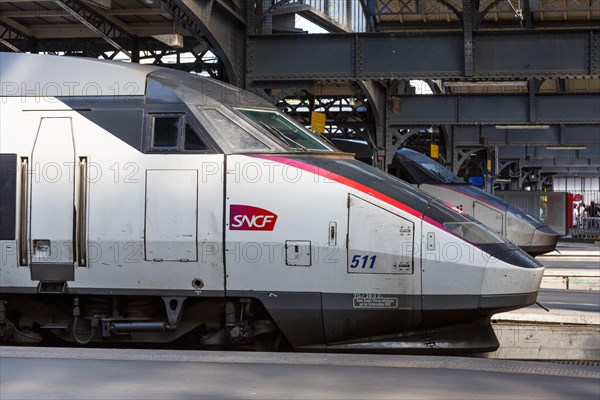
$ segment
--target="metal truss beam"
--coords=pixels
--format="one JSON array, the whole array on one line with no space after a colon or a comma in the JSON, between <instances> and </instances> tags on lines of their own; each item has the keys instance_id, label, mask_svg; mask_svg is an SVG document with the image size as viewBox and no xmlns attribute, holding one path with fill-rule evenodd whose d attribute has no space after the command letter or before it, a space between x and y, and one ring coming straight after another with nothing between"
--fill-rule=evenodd
<instances>
[{"instance_id":1,"label":"metal truss beam","mask_svg":"<svg viewBox=\"0 0 600 400\"><path fill-rule=\"evenodd\" d=\"M26 51L25 49L32 47L33 41L31 37L22 31L16 28L9 23L4 19L0 19L0 43L11 50L15 52L22 52Z\"/></svg>"},{"instance_id":2,"label":"metal truss beam","mask_svg":"<svg viewBox=\"0 0 600 400\"><path fill-rule=\"evenodd\" d=\"M63 10L50 10L40 9L38 10L1 11L4 18L38 18L61 17L67 17L72 15ZM105 15L114 16L129 16L166 15L165 11L160 8L127 8L125 9L119 9L103 10Z\"/></svg>"},{"instance_id":3,"label":"metal truss beam","mask_svg":"<svg viewBox=\"0 0 600 400\"><path fill-rule=\"evenodd\" d=\"M220 59L224 67L228 82L243 87L243 71L245 29L241 25L237 13L233 14L230 10L219 2L213 4L213 0L200 2L189 0L163 0L163 8L192 35L195 39L209 47Z\"/></svg>"},{"instance_id":4,"label":"metal truss beam","mask_svg":"<svg viewBox=\"0 0 600 400\"><path fill-rule=\"evenodd\" d=\"M589 176L596 177L600 175L600 167L596 166L582 168L580 167L544 167L539 169L538 172L541 175L545 174L563 176L569 175L570 176Z\"/></svg>"},{"instance_id":5,"label":"metal truss beam","mask_svg":"<svg viewBox=\"0 0 600 400\"><path fill-rule=\"evenodd\" d=\"M582 94L539 94L535 96L533 104L528 93L518 94L412 95L392 96L399 104L398 112L389 114L389 122L396 125L417 124L444 124L459 125L482 124L486 125L509 124L600 124L600 93Z\"/></svg>"},{"instance_id":6,"label":"metal truss beam","mask_svg":"<svg viewBox=\"0 0 600 400\"><path fill-rule=\"evenodd\" d=\"M197 54L194 50L194 47L186 43L182 49L163 49L159 50L147 49L142 50L142 54L140 56L140 60L151 60L153 65L157 65L174 69L198 73L207 72L212 78L222 80L222 66L219 59L213 56L209 59L204 59L207 54L207 49ZM181 60L182 55L192 55L195 59L191 62L166 63L162 58L175 56L177 60Z\"/></svg>"},{"instance_id":7,"label":"metal truss beam","mask_svg":"<svg viewBox=\"0 0 600 400\"><path fill-rule=\"evenodd\" d=\"M126 27L105 15L100 11L77 0L56 0L55 3L84 25L98 35L112 46L125 54L131 59L133 54L125 47L124 42L128 42L131 47L134 40L133 36L130 30Z\"/></svg>"},{"instance_id":8,"label":"metal truss beam","mask_svg":"<svg viewBox=\"0 0 600 400\"><path fill-rule=\"evenodd\" d=\"M96 52L106 52L113 51L116 49L101 38L55 38L51 39L37 39L36 41L39 45L40 51L49 52L60 52L64 51L73 52L84 52L90 50ZM152 38L139 38L138 43L141 50L174 50L169 46ZM194 40L184 36L184 46L196 46L199 44ZM24 51L33 51L31 47L26 47Z\"/></svg>"},{"instance_id":9,"label":"metal truss beam","mask_svg":"<svg viewBox=\"0 0 600 400\"><path fill-rule=\"evenodd\" d=\"M416 79L454 79L468 77L475 78L498 79L590 77L600 75L600 29L578 30L565 30L557 31L497 31L473 32L472 45L473 58L472 77L469 65L465 65L464 37L461 32L332 34L265 35L249 36L247 82L266 82L296 80L342 80L395 79L401 78Z\"/></svg>"},{"instance_id":10,"label":"metal truss beam","mask_svg":"<svg viewBox=\"0 0 600 400\"><path fill-rule=\"evenodd\" d=\"M577 166L581 167L590 166L600 166L600 148L598 144L597 145L582 146L581 149L565 149L559 150L542 146L509 146L499 147L497 151L500 158L506 160L520 160L522 166L536 167L559 166Z\"/></svg>"},{"instance_id":11,"label":"metal truss beam","mask_svg":"<svg viewBox=\"0 0 600 400\"><path fill-rule=\"evenodd\" d=\"M139 59L151 60L152 64L180 70L191 71L198 73L207 72L212 78L223 80L223 68L219 60L205 60L204 56L206 52L204 47L199 45L197 41L190 37L184 37L184 46L180 49L174 49L167 45L152 38L138 38ZM63 52L67 55L80 56L95 58L114 58L119 51L101 38L77 38L75 39L40 39L35 42L39 51L54 53ZM175 57L178 62L172 63L165 60L168 56ZM34 51L29 47L24 47L24 51ZM190 54L195 58L188 62Z\"/></svg>"},{"instance_id":12,"label":"metal truss beam","mask_svg":"<svg viewBox=\"0 0 600 400\"><path fill-rule=\"evenodd\" d=\"M367 101L365 97L361 95L350 96L344 95L329 95L315 96L304 93L281 100L277 106L289 115L305 126L309 126L311 122L311 110L325 113L326 117L326 121L325 134L329 137L339 137L357 139L364 139L368 134L367 129L373 129L373 124L368 122L366 117L367 107Z\"/></svg>"},{"instance_id":13,"label":"metal truss beam","mask_svg":"<svg viewBox=\"0 0 600 400\"><path fill-rule=\"evenodd\" d=\"M455 146L480 146L483 142L490 146L561 146L565 147L582 146L600 146L600 123L596 124L591 124L571 125L567 124L555 125L549 125L548 128L534 129L497 129L494 125L482 126L453 126L453 132L454 142ZM565 150L558 150L556 156L566 155Z\"/></svg>"}]
</instances>

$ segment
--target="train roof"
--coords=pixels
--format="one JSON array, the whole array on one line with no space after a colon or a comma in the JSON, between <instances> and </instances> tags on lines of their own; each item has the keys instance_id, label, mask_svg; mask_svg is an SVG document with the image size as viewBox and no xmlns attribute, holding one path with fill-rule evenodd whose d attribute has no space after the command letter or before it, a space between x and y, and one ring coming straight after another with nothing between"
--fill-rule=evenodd
<instances>
[{"instance_id":1,"label":"train roof","mask_svg":"<svg viewBox=\"0 0 600 400\"><path fill-rule=\"evenodd\" d=\"M395 154L395 158L403 159L404 158L409 159L416 162L428 162L435 161L421 153L405 147L398 149Z\"/></svg>"},{"instance_id":2,"label":"train roof","mask_svg":"<svg viewBox=\"0 0 600 400\"><path fill-rule=\"evenodd\" d=\"M0 53L0 79L2 96L48 97L75 96L114 96L119 88L128 85L127 95L144 95L148 75L160 67L121 62L108 61L86 58L42 55L17 53Z\"/></svg>"},{"instance_id":3,"label":"train roof","mask_svg":"<svg viewBox=\"0 0 600 400\"><path fill-rule=\"evenodd\" d=\"M400 177L410 183L415 184L464 184L466 183L436 161L423 154L407 148L399 148L396 152L392 161L392 165L399 169L401 173Z\"/></svg>"},{"instance_id":4,"label":"train roof","mask_svg":"<svg viewBox=\"0 0 600 400\"><path fill-rule=\"evenodd\" d=\"M7 97L53 97L62 98L85 97L95 99L100 97L141 96L163 97L160 102L170 101L197 104L199 101L204 104L216 103L231 104L238 106L257 106L273 109L273 105L256 95L231 85L213 79L190 73L152 65L142 65L135 63L93 59L89 58L0 52L0 95ZM161 86L170 89L167 91L161 90Z\"/></svg>"},{"instance_id":5,"label":"train roof","mask_svg":"<svg viewBox=\"0 0 600 400\"><path fill-rule=\"evenodd\" d=\"M199 132L205 132L205 140L213 143L215 149L228 154L254 152L321 152L336 153L335 147L322 138L309 132L296 122L282 114L280 110L259 96L229 84L195 74L156 66L123 62L71 57L9 53L0 53L0 95L5 98L33 98L41 107L57 101L75 111L82 112L83 116L140 151L147 151L153 123L141 124L135 110L163 118L167 115L185 115L185 123Z\"/></svg>"}]
</instances>

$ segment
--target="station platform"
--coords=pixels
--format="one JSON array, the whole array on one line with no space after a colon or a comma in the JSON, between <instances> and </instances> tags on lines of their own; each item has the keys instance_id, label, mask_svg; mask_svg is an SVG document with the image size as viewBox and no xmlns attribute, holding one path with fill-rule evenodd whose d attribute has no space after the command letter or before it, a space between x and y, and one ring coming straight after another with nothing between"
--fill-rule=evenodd
<instances>
[{"instance_id":1,"label":"station platform","mask_svg":"<svg viewBox=\"0 0 600 400\"><path fill-rule=\"evenodd\" d=\"M492 323L501 346L496 352L464 357L280 353L111 349L50 348L34 347L0 347L0 399L98 399L117 398L140 399L194 399L207 398L230 399L366 399L496 399L517 398L540 399L600 399L600 288L593 283L599 278L600 253L593 244L560 243L558 252L537 258L548 268L537 300L550 311L536 305L523 309L493 316Z\"/></svg>"},{"instance_id":2,"label":"station platform","mask_svg":"<svg viewBox=\"0 0 600 400\"><path fill-rule=\"evenodd\" d=\"M547 267L538 296L538 301L545 309L538 305L510 312L497 314L492 317L493 326L500 343L500 348L497 352L483 354L484 357L508 359L561 360L585 360L596 361L600 360L600 246L594 242L568 241L560 241L556 251L535 258Z\"/></svg>"},{"instance_id":3,"label":"station platform","mask_svg":"<svg viewBox=\"0 0 600 400\"><path fill-rule=\"evenodd\" d=\"M537 257L535 258L540 260L551 259L555 257L567 258L572 257L596 257L600 258L600 241L587 240L585 241L579 240L565 239L559 241L555 251Z\"/></svg>"},{"instance_id":4,"label":"station platform","mask_svg":"<svg viewBox=\"0 0 600 400\"><path fill-rule=\"evenodd\" d=\"M149 350L0 347L0 396L1 400L20 399L166 399L426 399L505 399L509 398L546 399L600 399L600 367L596 365L581 365L452 357L277 353L255 353Z\"/></svg>"},{"instance_id":5,"label":"station platform","mask_svg":"<svg viewBox=\"0 0 600 400\"><path fill-rule=\"evenodd\" d=\"M547 289L588 290L600 291L600 242L559 241L556 251L554 251L535 258L547 267L541 287Z\"/></svg>"}]
</instances>

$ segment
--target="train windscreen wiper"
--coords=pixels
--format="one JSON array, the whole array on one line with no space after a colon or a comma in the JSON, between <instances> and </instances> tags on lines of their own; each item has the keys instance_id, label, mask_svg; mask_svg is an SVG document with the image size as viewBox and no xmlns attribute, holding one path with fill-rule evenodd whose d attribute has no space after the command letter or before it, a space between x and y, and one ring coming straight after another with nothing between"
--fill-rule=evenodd
<instances>
[{"instance_id":1,"label":"train windscreen wiper","mask_svg":"<svg viewBox=\"0 0 600 400\"><path fill-rule=\"evenodd\" d=\"M306 148L287 136L282 132L280 130L261 121L256 121L263 127L277 138L282 141L286 144L293 149L302 150L307 150Z\"/></svg>"}]
</instances>

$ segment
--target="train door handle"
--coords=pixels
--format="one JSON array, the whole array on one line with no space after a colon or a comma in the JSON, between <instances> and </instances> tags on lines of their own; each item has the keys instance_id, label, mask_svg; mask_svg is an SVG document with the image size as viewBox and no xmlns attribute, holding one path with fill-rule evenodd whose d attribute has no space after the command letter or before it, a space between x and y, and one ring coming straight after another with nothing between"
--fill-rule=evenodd
<instances>
[{"instance_id":1,"label":"train door handle","mask_svg":"<svg viewBox=\"0 0 600 400\"><path fill-rule=\"evenodd\" d=\"M328 245L333 246L337 245L337 223L335 222L331 222L330 221L329 226Z\"/></svg>"},{"instance_id":2,"label":"train door handle","mask_svg":"<svg viewBox=\"0 0 600 400\"><path fill-rule=\"evenodd\" d=\"M427 241L426 246L427 244L427 250L435 250L435 233L433 232L428 232L427 235Z\"/></svg>"},{"instance_id":3,"label":"train door handle","mask_svg":"<svg viewBox=\"0 0 600 400\"><path fill-rule=\"evenodd\" d=\"M29 192L29 183L28 158L24 157L21 160L20 172L21 176L20 183L20 205L19 228L19 258L21 266L27 266L29 263L28 248L29 235L28 228Z\"/></svg>"},{"instance_id":4,"label":"train door handle","mask_svg":"<svg viewBox=\"0 0 600 400\"><path fill-rule=\"evenodd\" d=\"M84 267L87 266L87 209L88 187L88 162L87 157L79 157L79 190L77 203L78 207L76 227L77 243L77 260L80 267Z\"/></svg>"}]
</instances>

